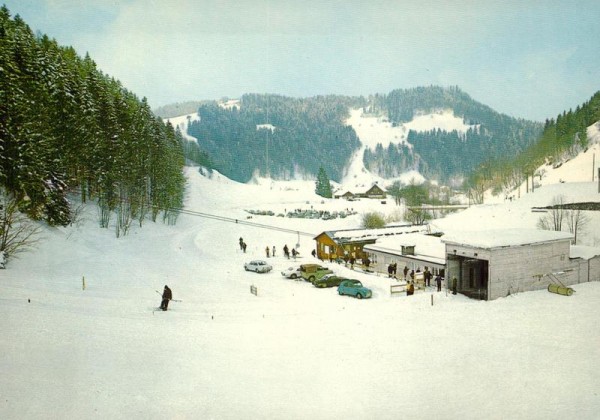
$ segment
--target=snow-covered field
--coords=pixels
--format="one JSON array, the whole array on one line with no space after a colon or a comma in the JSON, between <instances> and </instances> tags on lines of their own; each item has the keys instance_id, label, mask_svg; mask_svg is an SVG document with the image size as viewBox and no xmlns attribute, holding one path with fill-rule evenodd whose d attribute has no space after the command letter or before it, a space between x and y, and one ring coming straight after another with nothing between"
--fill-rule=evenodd
<instances>
[{"instance_id":1,"label":"snow-covered field","mask_svg":"<svg viewBox=\"0 0 600 420\"><path fill-rule=\"evenodd\" d=\"M97 229L96 211L91 207L74 227L47 229L37 249L11 261L6 270L0 270L0 324L3 335L0 345L0 419L396 419L595 419L600 414L600 336L596 322L600 314L600 283L575 285L576 293L568 298L545 291L522 293L487 303L432 290L410 296L389 296L389 278L352 271L334 264L334 272L360 279L373 290L373 298L361 301L337 295L335 289L317 289L308 283L284 279L279 272L295 263L282 257L282 247L300 245L300 262L312 262L313 235L325 230L359 226L361 214L371 209L390 213L396 206L375 201L321 200L311 182L261 182L257 185L238 184L215 173L210 180L189 167L186 209L292 230L296 233L182 214L174 227L149 222L141 229L134 227L129 235L116 240L113 230ZM534 227L539 215L531 212L532 205L548 205L556 194L599 201L597 185L585 179L568 179L569 183L548 184L514 201L476 206L436 223L445 228ZM335 210L352 207L360 213L349 218L324 221L248 215L243 209L287 210L310 207ZM276 246L276 257L267 259L275 270L263 275L243 271L243 262L263 257L265 246ZM166 313L152 311L161 303L158 293L167 283L177 300ZM600 218L595 215L582 239L587 245L600 244ZM248 243L247 255L238 250L240 236ZM250 293L250 284L258 288L258 297Z\"/></svg>"}]
</instances>

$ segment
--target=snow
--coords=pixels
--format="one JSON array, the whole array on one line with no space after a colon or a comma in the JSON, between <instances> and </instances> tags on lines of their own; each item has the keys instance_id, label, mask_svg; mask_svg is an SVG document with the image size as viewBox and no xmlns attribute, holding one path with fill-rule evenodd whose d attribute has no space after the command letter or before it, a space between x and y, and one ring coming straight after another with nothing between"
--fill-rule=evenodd
<instances>
[{"instance_id":1,"label":"snow","mask_svg":"<svg viewBox=\"0 0 600 420\"><path fill-rule=\"evenodd\" d=\"M446 257L445 250L445 245L440 237L414 233L409 233L399 236L382 238L372 245L368 245L368 249L394 254L398 254L402 246L414 246L415 257L420 258L425 258L429 261L439 264L445 264Z\"/></svg>"},{"instance_id":2,"label":"snow","mask_svg":"<svg viewBox=\"0 0 600 420\"><path fill-rule=\"evenodd\" d=\"M389 295L394 280L327 263L337 274L354 277L373 290L373 298L361 301L337 295L336 289L316 289L307 282L284 279L279 272L295 263L280 256L266 259L265 247L299 246L300 256L295 264L312 262L313 236L323 231L360 227L361 212L377 210L389 215L399 208L373 199L354 202L316 197L313 181L282 182L263 179L252 185L236 183L215 172L203 177L196 168L187 168L186 210L229 218L239 223L181 213L176 226L149 223L116 240L113 230L98 229L96 209L88 206L78 222L68 228L47 228L36 249L11 260L0 274L0 315L3 337L0 343L0 418L11 419L133 419L183 418L188 419L394 419L398 418L493 419L594 419L600 411L600 397L597 385L600 372L597 320L600 315L600 283L574 285L575 294L568 297L542 291L521 293L487 303L428 289L411 296ZM540 214L531 211L532 206L548 205L558 193L570 200L600 201L595 182L573 176L568 183L545 184L532 194L473 207L434 222L436 227L456 230L534 228ZM351 205L360 213L345 219L309 220L249 215L244 209L265 208L275 210L314 207L333 211ZM577 236L586 247L600 244L600 218L593 214L591 224ZM274 269L266 274L244 272L243 263L256 259L265 259ZM172 289L174 299L167 312L155 311L165 283ZM275 227L271 230L243 224L244 220ZM239 250L239 236L249 245L246 255ZM250 285L257 287L257 297L250 292Z\"/></svg>"},{"instance_id":3,"label":"snow","mask_svg":"<svg viewBox=\"0 0 600 420\"><path fill-rule=\"evenodd\" d=\"M442 242L449 243L467 245L474 247L487 249L510 246L516 246L561 240L569 240L573 238L573 234L566 232L560 232L535 229L492 229L494 230L458 231L453 231L446 234L442 237Z\"/></svg>"},{"instance_id":4,"label":"snow","mask_svg":"<svg viewBox=\"0 0 600 420\"><path fill-rule=\"evenodd\" d=\"M198 121L201 119L198 113L193 113L185 115L166 119L166 121L170 122L174 128L179 128L181 133L183 137L189 141L195 142L198 140L194 137L190 136L187 132L188 127L191 122Z\"/></svg>"},{"instance_id":5,"label":"snow","mask_svg":"<svg viewBox=\"0 0 600 420\"><path fill-rule=\"evenodd\" d=\"M352 109L346 123L354 129L361 142L361 147L352 157L341 183L345 191L350 191L354 192L359 188L372 185L376 183L380 185L392 185L396 180L405 185L412 183L422 184L426 179L416 170L409 170L395 178L385 179L367 171L363 163L363 157L366 149L374 150L379 143L385 150L391 144L404 145L412 149L411 144L406 140L410 130L421 132L439 129L446 131L456 131L462 135L470 129L477 129L479 125L469 125L464 123L463 119L455 116L452 110L439 110L429 113L416 114L410 122L394 126L392 123L381 117L365 115L362 109Z\"/></svg>"}]
</instances>

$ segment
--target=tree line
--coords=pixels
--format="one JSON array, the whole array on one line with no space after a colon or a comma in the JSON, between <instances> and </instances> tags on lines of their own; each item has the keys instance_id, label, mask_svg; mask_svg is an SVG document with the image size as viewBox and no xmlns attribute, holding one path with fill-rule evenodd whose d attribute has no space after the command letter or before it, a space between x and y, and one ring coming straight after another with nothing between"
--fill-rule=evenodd
<instances>
[{"instance_id":1,"label":"tree line","mask_svg":"<svg viewBox=\"0 0 600 420\"><path fill-rule=\"evenodd\" d=\"M100 208L100 226L108 227L111 217L116 216L117 235L124 234L135 219L141 224L148 215L154 222L160 214L166 222L174 222L183 200L184 180L182 169L184 163L183 140L181 134L153 114L145 98L141 100L118 81L103 73L88 55L81 59L72 47L59 46L55 40L43 35L34 35L30 28L17 14L13 19L4 5L0 10L0 194L5 201L15 202L20 212L35 220L44 220L51 225L69 225L75 216L69 197L76 193L82 202L96 201Z\"/></svg>"}]
</instances>

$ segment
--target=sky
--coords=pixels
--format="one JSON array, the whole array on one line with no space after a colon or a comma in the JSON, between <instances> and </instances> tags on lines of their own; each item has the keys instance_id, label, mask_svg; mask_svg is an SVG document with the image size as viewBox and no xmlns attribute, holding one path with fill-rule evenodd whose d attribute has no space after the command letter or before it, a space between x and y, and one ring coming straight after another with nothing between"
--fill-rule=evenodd
<instances>
[{"instance_id":1,"label":"sky","mask_svg":"<svg viewBox=\"0 0 600 420\"><path fill-rule=\"evenodd\" d=\"M557 1L505 0L500 1L478 0L435 1L379 0L308 1L268 0L2 0L13 16L19 14L32 29L56 39L60 44L73 46L82 57L87 52L103 72L121 81L127 89L147 99L152 107L192 100L236 98L245 93L270 93L299 97L327 94L365 95L429 85L458 86L476 100L500 112L516 117L542 121L586 102L600 87L600 2L593 0Z\"/></svg>"}]
</instances>

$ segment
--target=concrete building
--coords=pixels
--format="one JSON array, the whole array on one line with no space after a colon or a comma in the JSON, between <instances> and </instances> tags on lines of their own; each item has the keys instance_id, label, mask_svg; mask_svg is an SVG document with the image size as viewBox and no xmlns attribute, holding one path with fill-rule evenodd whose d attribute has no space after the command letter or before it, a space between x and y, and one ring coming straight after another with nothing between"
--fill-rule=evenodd
<instances>
[{"instance_id":1,"label":"concrete building","mask_svg":"<svg viewBox=\"0 0 600 420\"><path fill-rule=\"evenodd\" d=\"M571 247L570 243L573 235L566 232L520 229L447 233L441 239L446 249L446 278L450 288L453 276L457 278L457 286L458 292L474 298L491 300L519 292L546 289L551 282L567 286L583 282L600 280L600 249L577 247Z\"/></svg>"}]
</instances>

